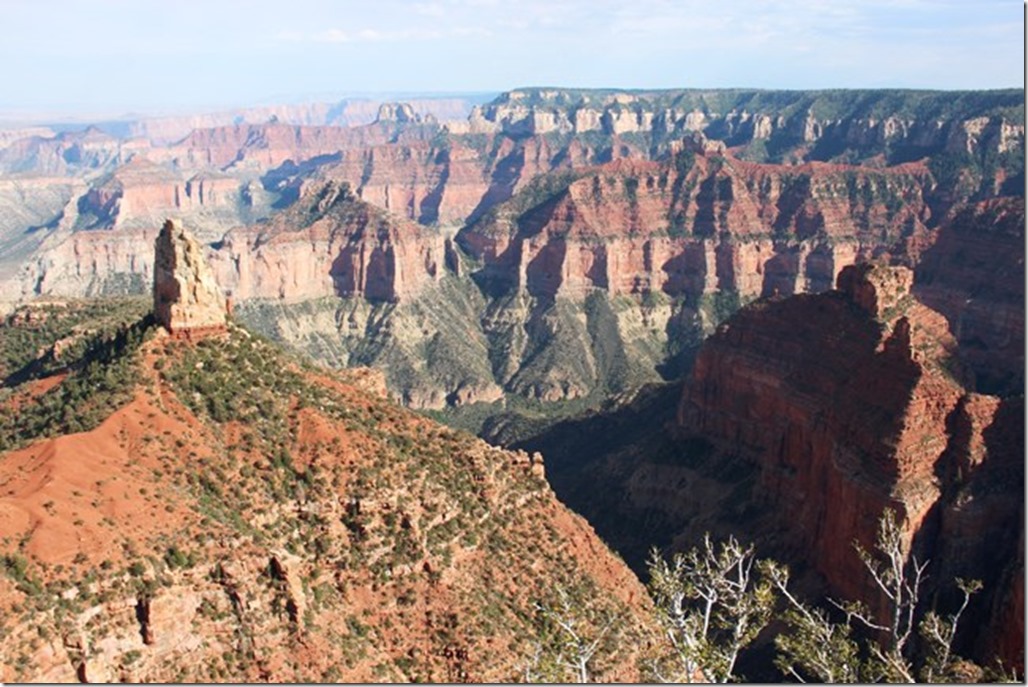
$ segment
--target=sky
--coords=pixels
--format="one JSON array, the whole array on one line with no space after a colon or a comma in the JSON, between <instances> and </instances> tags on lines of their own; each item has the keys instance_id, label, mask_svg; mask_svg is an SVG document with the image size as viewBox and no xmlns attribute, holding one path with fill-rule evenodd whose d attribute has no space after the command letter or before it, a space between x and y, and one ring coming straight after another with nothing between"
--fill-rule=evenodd
<instances>
[{"instance_id":1,"label":"sky","mask_svg":"<svg viewBox=\"0 0 1028 687\"><path fill-rule=\"evenodd\" d=\"M0 0L0 117L54 112L70 116L172 113L305 100L330 100L345 94L498 92L524 86L637 88L746 87L775 89L900 87L904 88L965 89L1024 87L1024 5L1009 0L537 0Z\"/></svg>"}]
</instances>

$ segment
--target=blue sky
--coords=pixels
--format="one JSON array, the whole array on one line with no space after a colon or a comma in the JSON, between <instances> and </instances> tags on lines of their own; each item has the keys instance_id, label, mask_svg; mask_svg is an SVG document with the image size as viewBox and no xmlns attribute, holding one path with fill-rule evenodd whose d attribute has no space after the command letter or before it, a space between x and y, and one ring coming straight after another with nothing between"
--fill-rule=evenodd
<instances>
[{"instance_id":1,"label":"blue sky","mask_svg":"<svg viewBox=\"0 0 1028 687\"><path fill-rule=\"evenodd\" d=\"M1024 19L1022 4L1011 0L567 0L275 0L0 0L4 36L0 51L0 115L47 112L83 115L200 110L364 92L483 92L533 85L642 88L699 87L818 88L895 87L955 89L1021 87L1024 80Z\"/></svg>"}]
</instances>

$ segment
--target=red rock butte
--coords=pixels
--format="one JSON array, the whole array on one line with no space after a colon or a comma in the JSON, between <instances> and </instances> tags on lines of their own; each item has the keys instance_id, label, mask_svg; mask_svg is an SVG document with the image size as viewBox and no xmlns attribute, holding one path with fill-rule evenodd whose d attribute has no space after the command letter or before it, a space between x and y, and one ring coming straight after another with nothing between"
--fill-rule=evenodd
<instances>
[{"instance_id":1,"label":"red rock butte","mask_svg":"<svg viewBox=\"0 0 1028 687\"><path fill-rule=\"evenodd\" d=\"M203 256L202 248L193 236L183 227L170 218L165 223L155 242L154 275L153 293L155 318L170 334L191 338L225 330L227 321L227 302Z\"/></svg>"}]
</instances>

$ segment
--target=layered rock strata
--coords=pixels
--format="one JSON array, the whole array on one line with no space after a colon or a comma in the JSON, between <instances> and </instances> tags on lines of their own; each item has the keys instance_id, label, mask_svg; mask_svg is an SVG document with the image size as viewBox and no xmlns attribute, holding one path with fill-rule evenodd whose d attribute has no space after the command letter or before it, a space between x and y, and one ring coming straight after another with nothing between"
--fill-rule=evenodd
<instances>
[{"instance_id":1,"label":"layered rock strata","mask_svg":"<svg viewBox=\"0 0 1028 687\"><path fill-rule=\"evenodd\" d=\"M619 386L652 379L677 340L697 341L739 306L758 297L827 291L844 267L864 258L882 258L913 266L926 254L944 254L950 223L939 230L927 195L935 182L930 170L917 162L885 169L815 163L795 167L747 162L734 158L715 142L690 137L664 163L628 160L560 172L530 184L452 238L451 230L421 226L380 210L365 199L381 192L404 213L459 212L442 197L431 200L414 186L398 189L367 175L360 187L334 180L304 183L293 206L264 223L230 231L208 251L220 285L238 302L257 299L288 304L329 297L358 298L374 304L425 301L414 309L446 318L447 327L468 331L476 349L475 382L465 376L442 389L393 389L430 406L466 398L460 389L474 389L466 399L495 399L498 386L535 398L554 400L587 396L613 373ZM27 267L21 279L34 290L61 293L62 286L103 294L112 269L122 284L149 270L147 233L76 232ZM339 320L364 338L392 331L405 343L404 365L455 359L455 351L431 340L436 328L403 319L410 309L357 315L359 308L319 320L271 327L285 337L320 338L312 354L345 364L374 364L372 346L355 358ZM1013 306L988 336L998 344L1018 318ZM1007 296L982 290L980 314ZM936 261L930 274L956 274L953 261ZM344 160L336 167L342 177L356 176L361 166ZM469 172L465 210L482 188ZM967 238L1006 235L1005 229L965 231ZM197 183L197 199L215 203L214 198ZM980 327L976 324L960 336L966 344ZM617 340L609 355L593 347ZM1004 343L1010 363L1017 366L1013 347ZM283 324L293 317L283 311L274 317ZM458 286L442 288L448 274ZM408 147L428 155L432 147ZM945 297L959 304L959 292ZM609 373L612 364L627 372ZM983 280L989 271L975 268Z\"/></svg>"},{"instance_id":2,"label":"layered rock strata","mask_svg":"<svg viewBox=\"0 0 1028 687\"><path fill-rule=\"evenodd\" d=\"M895 162L941 152L976 155L988 150L1001 154L1024 146L1023 91L1013 90L991 92L991 113L981 110L972 93L892 91L805 91L786 92L729 90L677 90L620 92L561 89L519 89L502 94L493 101L472 111L467 125L453 130L473 132L502 132L511 136L602 133L608 135L643 134L659 140L696 130L733 146L747 146L752 152L767 155L772 147L780 151L777 155L797 159L827 160L833 157L871 158L883 154Z\"/></svg>"},{"instance_id":3,"label":"layered rock strata","mask_svg":"<svg viewBox=\"0 0 1028 687\"><path fill-rule=\"evenodd\" d=\"M601 289L615 295L661 292L671 296L735 293L744 301L763 295L825 291L833 285L840 270L860 258L894 255L912 265L931 238L926 226L933 218L924 196L933 179L925 167L913 164L881 170L816 163L795 167L748 163L707 148L703 139L689 142L665 163L624 161L580 171L562 188L544 190L526 209L524 196L499 206L457 236L463 247L485 264L482 277L540 297L582 298L590 289Z\"/></svg>"},{"instance_id":4,"label":"layered rock strata","mask_svg":"<svg viewBox=\"0 0 1028 687\"><path fill-rule=\"evenodd\" d=\"M308 192L295 206L266 225L228 233L214 255L219 282L237 299L270 298L294 301L332 296L358 296L373 302L399 300L416 296L425 285L442 277L446 259L446 238L441 234L389 215L357 199L347 185L330 182Z\"/></svg>"},{"instance_id":5,"label":"layered rock strata","mask_svg":"<svg viewBox=\"0 0 1028 687\"><path fill-rule=\"evenodd\" d=\"M965 392L966 377L957 360L957 344L943 316L916 302L910 294L913 275L907 268L861 265L842 270L838 292L759 303L744 309L721 327L702 349L678 409L680 434L709 440L723 456L733 456L757 467L754 497L772 512L772 527L760 526L771 541L780 541L824 577L833 594L847 598L876 599L875 590L851 544L873 547L878 519L886 507L898 511L908 550L933 563L933 581L943 593L956 576L984 579L988 590L974 612L994 636L1010 635L1015 622L985 610L993 599L1006 594L1004 569L1018 566L1015 555L1023 510L1019 493L1023 473L1023 425L1012 419L1021 403ZM1007 662L1023 663L1023 656L1005 655Z\"/></svg>"}]
</instances>

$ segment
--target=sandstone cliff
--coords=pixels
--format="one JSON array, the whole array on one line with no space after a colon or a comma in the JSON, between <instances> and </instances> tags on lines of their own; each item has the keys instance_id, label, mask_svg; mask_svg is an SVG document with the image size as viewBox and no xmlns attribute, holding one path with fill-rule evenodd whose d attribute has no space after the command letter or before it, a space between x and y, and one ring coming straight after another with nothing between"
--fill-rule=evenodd
<instances>
[{"instance_id":1,"label":"sandstone cliff","mask_svg":"<svg viewBox=\"0 0 1028 687\"><path fill-rule=\"evenodd\" d=\"M271 298L294 300L336 296L360 296L372 301L395 301L417 295L426 283L439 279L445 269L445 237L441 234L395 217L355 198L348 185L329 182L317 187L311 187L295 205L266 224L251 229L229 232L219 244L216 256L219 281L236 299Z\"/></svg>"},{"instance_id":2,"label":"sandstone cliff","mask_svg":"<svg viewBox=\"0 0 1028 687\"><path fill-rule=\"evenodd\" d=\"M486 425L493 438L547 456L547 476L560 498L578 511L641 573L652 546L673 550L691 549L708 533L754 541L761 553L789 563L804 594L861 599L875 607L878 599L851 544L855 540L871 547L882 509L891 508L901 515L907 549L930 563L930 602L946 614L955 608L955 577L983 579L986 591L972 602L964 621L958 651L987 665L998 656L1010 667L1023 666L1023 508L1024 448L1023 398L989 396L967 390L973 373L960 363L960 345L943 316L918 303L911 295L912 272L905 268L861 265L842 270L837 291L757 301L730 318L704 343L684 384L653 385L521 438L508 418Z\"/></svg>"},{"instance_id":3,"label":"sandstone cliff","mask_svg":"<svg viewBox=\"0 0 1028 687\"><path fill-rule=\"evenodd\" d=\"M640 134L663 144L688 132L699 131L760 159L869 161L881 155L891 164L945 152L982 156L987 151L997 155L1024 150L1023 91L994 91L989 93L912 91L815 91L677 90L623 92L570 89L519 89L505 93L471 113L469 131L501 131L513 136L558 133Z\"/></svg>"},{"instance_id":4,"label":"sandstone cliff","mask_svg":"<svg viewBox=\"0 0 1028 687\"><path fill-rule=\"evenodd\" d=\"M347 184L332 181L308 186L296 204L270 222L254 228L229 232L210 254L219 281L239 305L238 316L269 335L335 366L374 365L384 370L391 395L414 408L437 408L498 400L503 394L490 369L488 345L478 323L485 302L467 277L459 278L460 258L446 234L394 216L356 198Z\"/></svg>"},{"instance_id":5,"label":"sandstone cliff","mask_svg":"<svg viewBox=\"0 0 1028 687\"><path fill-rule=\"evenodd\" d=\"M391 141L378 154L380 161L365 159L359 173L348 169L341 178L360 188L356 175L374 174L383 180L366 199L422 222L477 218L483 211L510 197L540 173L627 157L657 159L666 156L683 136L698 132L723 143L742 159L797 164L816 161L884 167L927 158L936 178L932 210L937 213L966 198L1018 193L1023 184L1024 119L1022 94L1013 90L986 94L882 91L840 92L655 91L626 93L564 89L526 89L508 92L472 112L466 124L450 123L436 135L435 156L394 147ZM459 150L461 167L471 166L471 176L457 175L453 180L463 189L466 178L489 181L487 191L470 214L436 212L431 208L447 185L447 149ZM387 170L400 158L398 175ZM385 121L396 121L391 108ZM407 194L401 203L394 193Z\"/></svg>"},{"instance_id":6,"label":"sandstone cliff","mask_svg":"<svg viewBox=\"0 0 1028 687\"><path fill-rule=\"evenodd\" d=\"M895 508L902 518L907 544L924 560L933 560L933 582L941 588L956 576L984 578L988 591L977 607L979 622L991 623L992 634L1009 635L1014 621L986 612L991 599L1005 594L1003 568L1024 564L1014 561L1023 509L1018 494L1023 477L1023 427L1010 416L1021 403L966 392L956 343L943 316L912 300L910 270L862 265L841 272L838 292L760 303L740 311L703 346L677 412L679 433L711 442L719 454L739 458L757 469L753 497L768 508L771 538L819 571L833 593L848 598L875 598L851 542L871 547L878 518L885 508ZM1006 655L1005 661L1023 664L1023 656Z\"/></svg>"},{"instance_id":7,"label":"sandstone cliff","mask_svg":"<svg viewBox=\"0 0 1028 687\"><path fill-rule=\"evenodd\" d=\"M79 212L85 229L104 227L118 227L129 221L153 225L161 223L157 218L178 205L180 179L174 173L143 158L137 158L96 182L79 202Z\"/></svg>"},{"instance_id":8,"label":"sandstone cliff","mask_svg":"<svg viewBox=\"0 0 1028 687\"><path fill-rule=\"evenodd\" d=\"M540 135L518 138L492 133L464 136L439 131L431 140L386 143L340 153L339 160L322 164L314 175L316 179L329 179L348 182L362 198L380 207L422 223L461 226L530 185L534 179L553 172L587 166L625 157L646 158L647 152L614 136L597 141L580 140L573 137L561 141Z\"/></svg>"},{"instance_id":9,"label":"sandstone cliff","mask_svg":"<svg viewBox=\"0 0 1028 687\"><path fill-rule=\"evenodd\" d=\"M891 254L913 265L930 237L925 225L933 219L924 197L934 181L925 167L911 164L881 170L815 163L799 166L764 165L745 162L690 142L664 163L622 161L580 171L555 188L543 186L495 209L458 235L458 240L475 258L484 261L483 278L545 298L560 296L579 298L590 289L600 288L616 295L662 292L675 297L735 292L743 301L764 295L827 290L842 268L858 259Z\"/></svg>"},{"instance_id":10,"label":"sandstone cliff","mask_svg":"<svg viewBox=\"0 0 1028 687\"><path fill-rule=\"evenodd\" d=\"M489 188L487 161L480 159L478 151L456 143L446 146L437 146L428 141L401 145L387 144L342 152L340 161L324 166L319 172L318 177L348 183L362 199L390 212L424 224L460 224L478 207Z\"/></svg>"}]
</instances>

